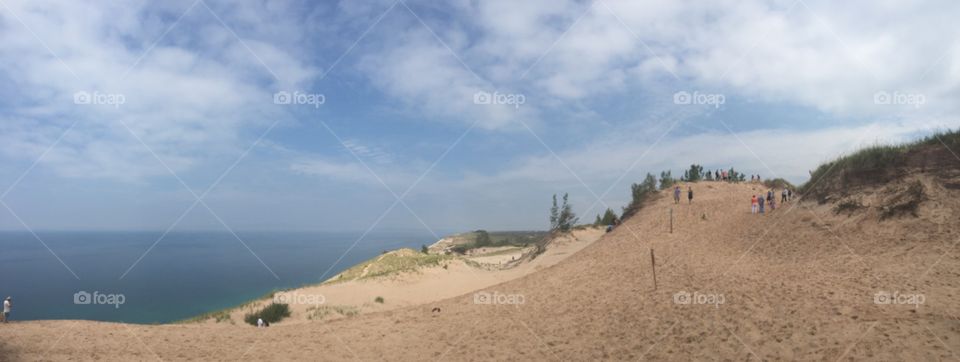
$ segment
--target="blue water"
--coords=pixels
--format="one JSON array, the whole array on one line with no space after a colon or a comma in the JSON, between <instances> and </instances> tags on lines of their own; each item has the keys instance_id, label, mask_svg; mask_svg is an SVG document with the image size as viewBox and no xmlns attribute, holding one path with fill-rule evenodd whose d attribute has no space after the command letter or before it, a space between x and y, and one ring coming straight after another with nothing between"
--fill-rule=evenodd
<instances>
[{"instance_id":1,"label":"blue water","mask_svg":"<svg viewBox=\"0 0 960 362\"><path fill-rule=\"evenodd\" d=\"M322 274L359 238L360 233L279 232L241 232L237 234L263 262L263 264L231 234L224 232L171 232L121 279L121 277L160 236L162 232L38 232L39 236L74 273L76 277L31 234L24 232L0 232L0 297L13 296L12 320L59 319L81 319L138 323L165 323L236 305L278 289L289 288L320 282ZM432 243L434 237L424 232L374 232L369 234L322 278L326 279L355 264L378 255L383 251ZM75 304L73 296L80 291L123 295L123 305ZM109 302L104 296L99 301Z\"/></svg>"}]
</instances>

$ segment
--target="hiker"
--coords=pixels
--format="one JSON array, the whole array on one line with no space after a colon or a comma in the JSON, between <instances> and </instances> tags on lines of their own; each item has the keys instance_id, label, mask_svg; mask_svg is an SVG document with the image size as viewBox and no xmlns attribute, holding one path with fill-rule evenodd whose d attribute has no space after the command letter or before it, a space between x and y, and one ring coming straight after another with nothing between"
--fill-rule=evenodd
<instances>
[{"instance_id":1,"label":"hiker","mask_svg":"<svg viewBox=\"0 0 960 362\"><path fill-rule=\"evenodd\" d=\"M758 199L759 212L760 214L764 214L764 201L765 201L763 196L761 193L761 195Z\"/></svg>"},{"instance_id":2,"label":"hiker","mask_svg":"<svg viewBox=\"0 0 960 362\"><path fill-rule=\"evenodd\" d=\"M751 201L751 214L756 214L758 211L758 199L756 195L753 195Z\"/></svg>"},{"instance_id":3,"label":"hiker","mask_svg":"<svg viewBox=\"0 0 960 362\"><path fill-rule=\"evenodd\" d=\"M681 191L679 186L675 186L674 192L674 196L675 204L679 204Z\"/></svg>"},{"instance_id":4,"label":"hiker","mask_svg":"<svg viewBox=\"0 0 960 362\"><path fill-rule=\"evenodd\" d=\"M719 170L716 170L715 173L715 180L718 181L722 181L721 179L721 175Z\"/></svg>"},{"instance_id":5,"label":"hiker","mask_svg":"<svg viewBox=\"0 0 960 362\"><path fill-rule=\"evenodd\" d=\"M263 324L265 323L263 319L262 318L258 318L257 322L257 326L258 328L262 328L266 326Z\"/></svg>"},{"instance_id":6,"label":"hiker","mask_svg":"<svg viewBox=\"0 0 960 362\"><path fill-rule=\"evenodd\" d=\"M12 298L9 296L7 296L4 301L3 304L3 323L7 323L9 320L10 315L12 307Z\"/></svg>"},{"instance_id":7,"label":"hiker","mask_svg":"<svg viewBox=\"0 0 960 362\"><path fill-rule=\"evenodd\" d=\"M722 172L722 177L725 182L726 180L728 175L726 170L725 170L723 171Z\"/></svg>"},{"instance_id":8,"label":"hiker","mask_svg":"<svg viewBox=\"0 0 960 362\"><path fill-rule=\"evenodd\" d=\"M693 196L693 192L692 187L688 187L688 204L691 203L692 203Z\"/></svg>"},{"instance_id":9,"label":"hiker","mask_svg":"<svg viewBox=\"0 0 960 362\"><path fill-rule=\"evenodd\" d=\"M782 204L786 202L787 200L787 195L788 193L787 188L786 188L781 191L781 202Z\"/></svg>"},{"instance_id":10,"label":"hiker","mask_svg":"<svg viewBox=\"0 0 960 362\"><path fill-rule=\"evenodd\" d=\"M772 196L768 203L771 211L774 211L776 207L776 201L775 192L776 191L772 192Z\"/></svg>"},{"instance_id":11,"label":"hiker","mask_svg":"<svg viewBox=\"0 0 960 362\"><path fill-rule=\"evenodd\" d=\"M792 189L787 188L789 189L787 189L788 195L788 200L792 200L793 194Z\"/></svg>"}]
</instances>

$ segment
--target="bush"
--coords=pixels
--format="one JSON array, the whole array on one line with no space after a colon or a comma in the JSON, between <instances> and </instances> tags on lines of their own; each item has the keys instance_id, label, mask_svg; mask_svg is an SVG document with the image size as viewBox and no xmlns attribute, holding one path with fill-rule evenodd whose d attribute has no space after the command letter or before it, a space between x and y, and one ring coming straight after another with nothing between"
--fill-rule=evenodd
<instances>
[{"instance_id":1,"label":"bush","mask_svg":"<svg viewBox=\"0 0 960 362\"><path fill-rule=\"evenodd\" d=\"M671 171L667 170L668 171L662 171L660 175L660 187L659 185L660 190L664 190L669 188L676 184L676 180L671 176Z\"/></svg>"},{"instance_id":2,"label":"bush","mask_svg":"<svg viewBox=\"0 0 960 362\"><path fill-rule=\"evenodd\" d=\"M373 300L377 303L383 304L384 302L384 298L379 296L377 297Z\"/></svg>"},{"instance_id":3,"label":"bush","mask_svg":"<svg viewBox=\"0 0 960 362\"><path fill-rule=\"evenodd\" d=\"M491 246L492 242L488 232L484 230L476 230L477 235L474 243L476 247L482 247Z\"/></svg>"},{"instance_id":4,"label":"bush","mask_svg":"<svg viewBox=\"0 0 960 362\"><path fill-rule=\"evenodd\" d=\"M291 315L288 304L280 303L272 303L257 312L246 314L243 320L247 323L256 326L258 319L262 319L266 322L271 323L277 322Z\"/></svg>"},{"instance_id":5,"label":"bush","mask_svg":"<svg viewBox=\"0 0 960 362\"><path fill-rule=\"evenodd\" d=\"M856 211L864 208L860 200L852 199L849 200L845 200L837 204L834 209L834 213L837 214L846 213L851 214Z\"/></svg>"},{"instance_id":6,"label":"bush","mask_svg":"<svg viewBox=\"0 0 960 362\"><path fill-rule=\"evenodd\" d=\"M617 216L612 209L607 208L602 218L599 219L600 223L596 225L613 225L618 224L619 220Z\"/></svg>"},{"instance_id":7,"label":"bush","mask_svg":"<svg viewBox=\"0 0 960 362\"><path fill-rule=\"evenodd\" d=\"M703 167L700 165L692 164L689 170L684 171L683 181L691 182L695 182L699 181L703 179Z\"/></svg>"},{"instance_id":8,"label":"bush","mask_svg":"<svg viewBox=\"0 0 960 362\"><path fill-rule=\"evenodd\" d=\"M621 220L625 219L632 215L642 207L645 202L657 193L657 180L652 174L648 173L645 178L644 181L639 184L635 183L631 185L632 200L628 206L624 208L621 218Z\"/></svg>"},{"instance_id":9,"label":"bush","mask_svg":"<svg viewBox=\"0 0 960 362\"><path fill-rule=\"evenodd\" d=\"M550 218L552 231L568 232L578 221L579 219L572 210L572 205L569 204L568 199L568 194L565 193L562 198L562 204L558 204L556 194L553 195L553 204L551 208L551 213Z\"/></svg>"}]
</instances>

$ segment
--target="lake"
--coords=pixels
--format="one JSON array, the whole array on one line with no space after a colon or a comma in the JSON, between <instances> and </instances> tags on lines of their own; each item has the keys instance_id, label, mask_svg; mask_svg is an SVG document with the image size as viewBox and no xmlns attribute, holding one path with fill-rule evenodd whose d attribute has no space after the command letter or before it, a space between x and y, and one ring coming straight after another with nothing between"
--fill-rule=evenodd
<instances>
[{"instance_id":1,"label":"lake","mask_svg":"<svg viewBox=\"0 0 960 362\"><path fill-rule=\"evenodd\" d=\"M144 254L163 232L68 232L56 231L37 234L73 272L69 270L31 234L26 232L0 232L0 297L13 296L12 320L59 319L81 319L138 323L166 323L233 306L276 290L318 283L353 265L378 255L383 251L406 247L416 248L434 243L435 238L425 231L372 232L344 255L362 232L240 232L236 234L248 245L249 250L229 232L171 232L149 252Z\"/></svg>"}]
</instances>

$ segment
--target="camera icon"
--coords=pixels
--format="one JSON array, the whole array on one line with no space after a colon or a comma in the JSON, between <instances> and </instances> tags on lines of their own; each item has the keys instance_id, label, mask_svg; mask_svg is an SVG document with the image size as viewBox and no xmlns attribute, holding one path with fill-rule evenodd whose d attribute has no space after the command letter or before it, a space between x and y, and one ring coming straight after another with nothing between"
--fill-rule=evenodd
<instances>
[{"instance_id":1,"label":"camera icon","mask_svg":"<svg viewBox=\"0 0 960 362\"><path fill-rule=\"evenodd\" d=\"M279 91L281 92L276 92L273 97L274 101L274 104L280 104L284 105L291 104L292 100L291 94L289 92L283 91Z\"/></svg>"},{"instance_id":2,"label":"camera icon","mask_svg":"<svg viewBox=\"0 0 960 362\"><path fill-rule=\"evenodd\" d=\"M75 93L74 93L73 97L75 105L76 104L90 104L92 99L91 94L85 91L80 91Z\"/></svg>"},{"instance_id":3,"label":"camera icon","mask_svg":"<svg viewBox=\"0 0 960 362\"><path fill-rule=\"evenodd\" d=\"M474 104L483 105L487 105L491 104L492 100L491 94L487 92L483 91L480 91L475 93L473 98Z\"/></svg>"},{"instance_id":4,"label":"camera icon","mask_svg":"<svg viewBox=\"0 0 960 362\"><path fill-rule=\"evenodd\" d=\"M892 97L889 93L884 91L880 91L880 92L875 93L873 97L874 99L874 103L878 105L886 105L891 104Z\"/></svg>"},{"instance_id":5,"label":"camera icon","mask_svg":"<svg viewBox=\"0 0 960 362\"><path fill-rule=\"evenodd\" d=\"M675 304L682 304L686 305L691 303L691 295L689 292L683 291L679 291L681 292L678 292L673 295L673 299Z\"/></svg>"},{"instance_id":6,"label":"camera icon","mask_svg":"<svg viewBox=\"0 0 960 362\"><path fill-rule=\"evenodd\" d=\"M84 305L91 304L92 301L91 294L85 291L79 291L73 295L73 300L74 304L80 305Z\"/></svg>"},{"instance_id":7,"label":"camera icon","mask_svg":"<svg viewBox=\"0 0 960 362\"><path fill-rule=\"evenodd\" d=\"M673 98L674 104L682 105L686 105L691 104L692 100L691 94L685 91L679 91L673 94Z\"/></svg>"},{"instance_id":8,"label":"camera icon","mask_svg":"<svg viewBox=\"0 0 960 362\"><path fill-rule=\"evenodd\" d=\"M474 303L477 304L490 304L492 303L492 299L491 294L487 292L482 291L474 294Z\"/></svg>"},{"instance_id":9,"label":"camera icon","mask_svg":"<svg viewBox=\"0 0 960 362\"><path fill-rule=\"evenodd\" d=\"M877 304L890 304L892 300L891 295L889 292L883 291L878 291L874 296L874 303Z\"/></svg>"}]
</instances>

